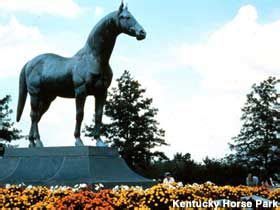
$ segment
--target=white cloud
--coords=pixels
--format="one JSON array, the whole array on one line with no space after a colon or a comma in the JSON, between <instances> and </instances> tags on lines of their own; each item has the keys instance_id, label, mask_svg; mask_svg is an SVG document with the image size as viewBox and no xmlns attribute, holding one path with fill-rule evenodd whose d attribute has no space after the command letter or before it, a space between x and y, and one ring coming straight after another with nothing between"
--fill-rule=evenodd
<instances>
[{"instance_id":1,"label":"white cloud","mask_svg":"<svg viewBox=\"0 0 280 210\"><path fill-rule=\"evenodd\" d=\"M80 14L82 9L81 8L75 1L71 0L50 0L46 1L38 0L3 0L1 1L0 2L0 10L10 12L27 12L31 14L39 15L46 14L52 15L61 16L68 18L72 18L75 17Z\"/></svg>"},{"instance_id":2,"label":"white cloud","mask_svg":"<svg viewBox=\"0 0 280 210\"><path fill-rule=\"evenodd\" d=\"M37 27L30 26L26 26L20 23L15 17L11 17L8 23L0 26L0 54L1 60L0 77L11 76L19 74L21 69L26 62L34 56L42 52L48 48L43 36L40 32Z\"/></svg>"},{"instance_id":3,"label":"white cloud","mask_svg":"<svg viewBox=\"0 0 280 210\"><path fill-rule=\"evenodd\" d=\"M94 12L95 16L99 17L99 16L103 15L104 11L104 9L102 7L98 6L96 6Z\"/></svg>"},{"instance_id":4,"label":"white cloud","mask_svg":"<svg viewBox=\"0 0 280 210\"><path fill-rule=\"evenodd\" d=\"M191 44L186 43L181 46L180 55L182 63L190 67L201 74L204 79L205 87L212 89L237 90L244 90L249 85L270 75L279 75L280 61L278 57L278 53L280 49L279 34L280 36L280 20L271 23L263 24L258 23L258 15L255 7L249 5L241 7L234 19L219 29L210 34L207 41L203 43Z\"/></svg>"},{"instance_id":5,"label":"white cloud","mask_svg":"<svg viewBox=\"0 0 280 210\"><path fill-rule=\"evenodd\" d=\"M160 109L159 118L161 125L166 131L166 139L171 146L163 150L171 156L176 152L190 152L196 160L200 160L208 155L211 157L224 157L229 151L228 144L234 136L238 134L241 124L240 120L241 114L241 108L244 104L248 92L252 84L267 78L269 76L279 76L280 60L278 57L280 49L280 20L264 24L259 23L257 10L251 5L244 5L237 13L233 19L213 32L209 33L205 40L197 43L193 43L185 42L172 48L170 53L170 49L165 49L166 55L160 55L161 59L149 58L150 54L146 56L142 65L138 60L119 58L120 62L133 72L139 80L147 89L149 96L154 97L154 105ZM153 72L157 71L165 74L168 68L175 75L184 68L187 71L195 71L201 79L197 85L199 89L191 97L183 95L173 97L176 93L177 89L164 86L165 82L154 77ZM188 88L188 78L186 78L186 91ZM176 81L170 79L169 83L176 83Z\"/></svg>"},{"instance_id":6,"label":"white cloud","mask_svg":"<svg viewBox=\"0 0 280 210\"><path fill-rule=\"evenodd\" d=\"M174 150L183 152L190 151L196 159L201 159L207 155L221 157L225 155L228 151L228 144L233 136L237 135L239 131L240 125L241 108L245 101L245 96L250 89L251 85L265 79L269 76L279 76L280 60L278 55L280 50L280 20L271 23L261 24L258 21L258 13L254 6L247 5L240 8L235 18L214 32L210 33L206 41L198 43L183 43L177 52L179 63L184 66L198 73L202 79L201 85L202 91L190 100L183 99L181 103L177 103L175 110L184 110L179 114L173 113L174 121L167 122L170 125L176 125L168 128L168 139L175 145Z\"/></svg>"}]
</instances>

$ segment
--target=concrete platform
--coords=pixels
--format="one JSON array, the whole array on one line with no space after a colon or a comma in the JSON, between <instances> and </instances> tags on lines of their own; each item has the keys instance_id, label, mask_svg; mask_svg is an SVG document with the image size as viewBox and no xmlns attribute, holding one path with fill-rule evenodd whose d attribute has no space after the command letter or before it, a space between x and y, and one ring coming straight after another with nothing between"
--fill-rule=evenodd
<instances>
[{"instance_id":1,"label":"concrete platform","mask_svg":"<svg viewBox=\"0 0 280 210\"><path fill-rule=\"evenodd\" d=\"M136 185L146 187L153 185L155 182L149 179L143 177L137 174L129 168L125 162L120 156L116 149L105 147L98 147L85 146L81 147L56 147L34 148L18 148L14 149L10 148L6 149L3 157L0 161L0 184L17 184L24 183L27 185L41 185L45 186L56 185L65 185L72 186L76 184L85 183L92 185L99 183L101 183L107 187L111 187L122 184L129 185Z\"/></svg>"}]
</instances>

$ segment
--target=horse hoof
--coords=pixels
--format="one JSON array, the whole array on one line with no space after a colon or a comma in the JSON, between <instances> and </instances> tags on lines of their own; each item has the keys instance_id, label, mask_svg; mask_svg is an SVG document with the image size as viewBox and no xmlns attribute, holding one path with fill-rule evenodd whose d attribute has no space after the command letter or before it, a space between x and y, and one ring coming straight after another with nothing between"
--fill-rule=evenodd
<instances>
[{"instance_id":1,"label":"horse hoof","mask_svg":"<svg viewBox=\"0 0 280 210\"><path fill-rule=\"evenodd\" d=\"M43 144L40 139L37 139L36 142L36 147L42 148L43 146L44 148Z\"/></svg>"},{"instance_id":2,"label":"horse hoof","mask_svg":"<svg viewBox=\"0 0 280 210\"><path fill-rule=\"evenodd\" d=\"M34 143L35 142L30 142L28 147L31 148L35 148L36 147Z\"/></svg>"},{"instance_id":3,"label":"horse hoof","mask_svg":"<svg viewBox=\"0 0 280 210\"><path fill-rule=\"evenodd\" d=\"M80 138L76 138L75 145L76 146L84 146L84 145L81 139Z\"/></svg>"},{"instance_id":4,"label":"horse hoof","mask_svg":"<svg viewBox=\"0 0 280 210\"><path fill-rule=\"evenodd\" d=\"M105 143L99 138L96 140L96 146L99 147L107 147L109 146Z\"/></svg>"}]
</instances>

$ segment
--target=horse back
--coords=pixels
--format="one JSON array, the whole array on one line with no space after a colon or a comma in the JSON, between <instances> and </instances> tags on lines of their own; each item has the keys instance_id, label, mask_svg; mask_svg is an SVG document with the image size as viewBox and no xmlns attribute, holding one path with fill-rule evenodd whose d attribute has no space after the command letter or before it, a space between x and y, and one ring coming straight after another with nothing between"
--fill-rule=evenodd
<instances>
[{"instance_id":1,"label":"horse back","mask_svg":"<svg viewBox=\"0 0 280 210\"><path fill-rule=\"evenodd\" d=\"M27 84L29 92L34 92L34 94L38 94L40 92L46 92L46 91L50 92L54 95L65 97L72 97L73 93L72 92L73 87L71 63L71 58L63 57L59 55L48 53L50 54L42 54L34 58L28 62L26 68L26 72Z\"/></svg>"}]
</instances>

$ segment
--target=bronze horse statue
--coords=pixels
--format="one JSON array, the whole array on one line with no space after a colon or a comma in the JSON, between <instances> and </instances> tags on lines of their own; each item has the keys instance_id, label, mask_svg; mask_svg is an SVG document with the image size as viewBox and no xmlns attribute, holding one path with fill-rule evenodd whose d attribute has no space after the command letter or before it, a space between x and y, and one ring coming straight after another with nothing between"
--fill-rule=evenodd
<instances>
[{"instance_id":1,"label":"bronze horse statue","mask_svg":"<svg viewBox=\"0 0 280 210\"><path fill-rule=\"evenodd\" d=\"M100 141L100 129L102 121L103 109L107 94L107 90L111 83L113 74L109 62L116 40L117 36L122 33L135 37L139 40L145 39L146 35L145 31L123 4L123 1L118 10L109 14L96 24L90 33L84 47L80 50L72 57L68 58L53 54L41 54L26 63L21 72L19 82L19 94L17 112L17 121L20 120L24 107L27 95L29 92L31 105L31 111L30 115L32 123L29 135L30 147L43 147L40 137L38 128L38 124L42 116L48 109L51 103L56 97L75 98L76 106L76 123L74 135L76 140L75 145L82 147L83 143L80 137L81 125L84 114L84 106L87 95L93 95L95 98L95 117L94 138Z\"/></svg>"}]
</instances>

